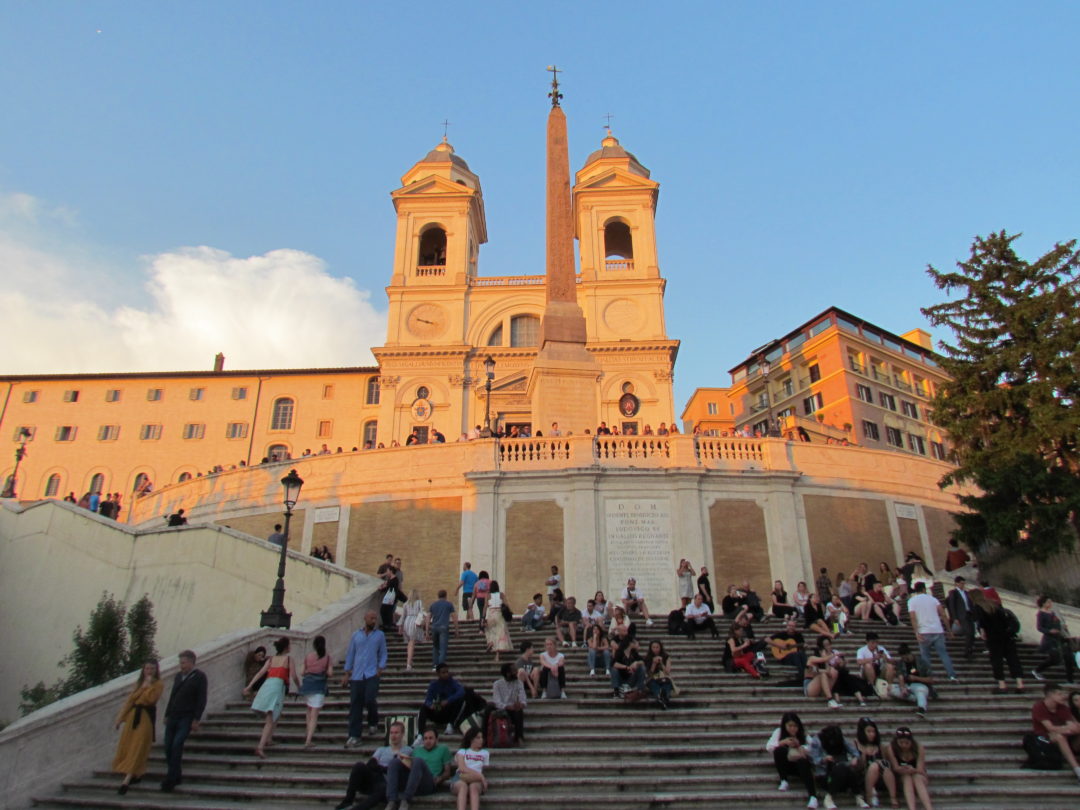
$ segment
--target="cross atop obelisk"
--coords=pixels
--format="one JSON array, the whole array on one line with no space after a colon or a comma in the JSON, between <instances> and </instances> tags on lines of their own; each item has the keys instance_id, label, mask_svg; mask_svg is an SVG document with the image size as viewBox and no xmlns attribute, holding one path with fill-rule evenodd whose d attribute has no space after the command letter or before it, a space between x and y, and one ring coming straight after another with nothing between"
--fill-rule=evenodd
<instances>
[{"instance_id":1,"label":"cross atop obelisk","mask_svg":"<svg viewBox=\"0 0 1080 810\"><path fill-rule=\"evenodd\" d=\"M545 69L552 73L552 90L547 94L551 100L552 107L556 107L560 106L560 100L564 97L559 91L558 78L558 73L565 72L560 70L554 65L550 65Z\"/></svg>"}]
</instances>

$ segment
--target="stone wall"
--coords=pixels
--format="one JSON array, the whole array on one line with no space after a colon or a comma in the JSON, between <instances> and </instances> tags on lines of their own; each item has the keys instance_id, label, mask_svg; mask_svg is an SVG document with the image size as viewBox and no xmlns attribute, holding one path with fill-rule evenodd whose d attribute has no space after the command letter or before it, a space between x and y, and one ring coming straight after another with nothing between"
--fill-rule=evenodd
<instances>
[{"instance_id":1,"label":"stone wall","mask_svg":"<svg viewBox=\"0 0 1080 810\"><path fill-rule=\"evenodd\" d=\"M834 580L837 573L842 572L849 575L856 564L866 562L875 572L880 560L895 565L895 555L885 500L877 499L815 495L804 495L807 528L812 554L812 570L816 572L822 567L827 567ZM796 583L785 583L789 591L793 591ZM813 591L813 583L809 580L808 584Z\"/></svg>"},{"instance_id":2,"label":"stone wall","mask_svg":"<svg viewBox=\"0 0 1080 810\"><path fill-rule=\"evenodd\" d=\"M504 580L500 584L515 612L520 614L535 592L548 593L545 584L552 565L558 565L561 572L565 572L564 553L563 511L554 500L516 501L506 511L506 543ZM575 594L584 606L585 594Z\"/></svg>"},{"instance_id":3,"label":"stone wall","mask_svg":"<svg viewBox=\"0 0 1080 810\"><path fill-rule=\"evenodd\" d=\"M722 599L729 584L739 585L748 580L755 591L764 595L772 586L772 574L764 514L760 506L754 500L717 500L710 507L708 512L713 563L711 580L715 599Z\"/></svg>"}]
</instances>

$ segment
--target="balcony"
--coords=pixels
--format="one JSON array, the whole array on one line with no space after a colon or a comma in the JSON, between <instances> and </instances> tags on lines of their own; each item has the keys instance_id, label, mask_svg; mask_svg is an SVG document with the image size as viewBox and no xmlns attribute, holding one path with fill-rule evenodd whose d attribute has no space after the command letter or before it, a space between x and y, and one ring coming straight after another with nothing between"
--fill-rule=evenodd
<instances>
[{"instance_id":1,"label":"balcony","mask_svg":"<svg viewBox=\"0 0 1080 810\"><path fill-rule=\"evenodd\" d=\"M440 277L446 275L446 264L441 265L418 265L416 268L416 275L419 277Z\"/></svg>"},{"instance_id":2,"label":"balcony","mask_svg":"<svg viewBox=\"0 0 1080 810\"><path fill-rule=\"evenodd\" d=\"M876 381L892 384L892 380L887 373L879 370L879 369L875 367L871 369L871 376Z\"/></svg>"},{"instance_id":3,"label":"balcony","mask_svg":"<svg viewBox=\"0 0 1080 810\"><path fill-rule=\"evenodd\" d=\"M849 365L852 371L865 376L867 375L867 367L859 363L855 360L853 358L849 358Z\"/></svg>"},{"instance_id":4,"label":"balcony","mask_svg":"<svg viewBox=\"0 0 1080 810\"><path fill-rule=\"evenodd\" d=\"M606 271L633 271L634 267L634 261L631 259L608 259L604 262Z\"/></svg>"},{"instance_id":5,"label":"balcony","mask_svg":"<svg viewBox=\"0 0 1080 810\"><path fill-rule=\"evenodd\" d=\"M901 390L911 393L913 389L912 385L906 382L900 378L894 376L893 381L893 385Z\"/></svg>"}]
</instances>

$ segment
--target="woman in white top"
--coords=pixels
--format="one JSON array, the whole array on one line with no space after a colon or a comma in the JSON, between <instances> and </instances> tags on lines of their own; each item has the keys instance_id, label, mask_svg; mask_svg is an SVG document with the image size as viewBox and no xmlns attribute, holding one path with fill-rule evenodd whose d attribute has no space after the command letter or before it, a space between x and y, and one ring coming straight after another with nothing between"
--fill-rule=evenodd
<instances>
[{"instance_id":1,"label":"woman in white top","mask_svg":"<svg viewBox=\"0 0 1080 810\"><path fill-rule=\"evenodd\" d=\"M540 678L540 696L543 700L547 695L547 684L552 676L556 676L559 686L561 699L566 699L567 695L565 691L565 657L562 653L557 651L555 638L548 638L545 642L545 650L540 657L542 668Z\"/></svg>"},{"instance_id":2,"label":"woman in white top","mask_svg":"<svg viewBox=\"0 0 1080 810\"><path fill-rule=\"evenodd\" d=\"M509 632L507 617L508 613L513 618L509 608L506 603L497 581L491 580L489 595L487 606L485 633L488 649L495 652L495 662L500 663L500 653L504 651L511 651L513 647Z\"/></svg>"},{"instance_id":3,"label":"woman in white top","mask_svg":"<svg viewBox=\"0 0 1080 810\"><path fill-rule=\"evenodd\" d=\"M800 615L804 613L805 605L809 602L810 596L806 582L802 581L797 583L797 588L792 598L792 603Z\"/></svg>"},{"instance_id":4,"label":"woman in white top","mask_svg":"<svg viewBox=\"0 0 1080 810\"><path fill-rule=\"evenodd\" d=\"M604 614L605 622L611 617L611 608L603 592L601 591L597 591L594 596L595 605L597 610Z\"/></svg>"},{"instance_id":5,"label":"woman in white top","mask_svg":"<svg viewBox=\"0 0 1080 810\"><path fill-rule=\"evenodd\" d=\"M490 752L484 748L484 737L479 728L471 728L463 736L461 748L455 754L457 773L451 783L451 790L457 797L457 810L479 810L481 795L487 791L488 783L482 772L490 761Z\"/></svg>"},{"instance_id":6,"label":"woman in white top","mask_svg":"<svg viewBox=\"0 0 1080 810\"><path fill-rule=\"evenodd\" d=\"M401 627L403 636L407 643L407 652L406 671L411 671L415 646L416 642L423 642L426 634L425 625L426 617L424 605L418 589L414 587L410 592L408 602L404 605L403 610Z\"/></svg>"},{"instance_id":7,"label":"woman in white top","mask_svg":"<svg viewBox=\"0 0 1080 810\"><path fill-rule=\"evenodd\" d=\"M678 584L679 596L681 600L681 608L685 609L693 598L696 589L694 579L695 571L693 566L687 559L681 559L676 572L678 580Z\"/></svg>"}]
</instances>

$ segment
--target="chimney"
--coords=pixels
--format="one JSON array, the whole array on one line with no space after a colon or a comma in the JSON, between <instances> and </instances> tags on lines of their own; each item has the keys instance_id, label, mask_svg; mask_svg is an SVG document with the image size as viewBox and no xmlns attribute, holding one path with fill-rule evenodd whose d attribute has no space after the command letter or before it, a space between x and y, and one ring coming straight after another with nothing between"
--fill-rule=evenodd
<instances>
[{"instance_id":1,"label":"chimney","mask_svg":"<svg viewBox=\"0 0 1080 810\"><path fill-rule=\"evenodd\" d=\"M225 357L223 353L220 352L215 355L214 361L213 372L220 372L224 370L224 365Z\"/></svg>"}]
</instances>

